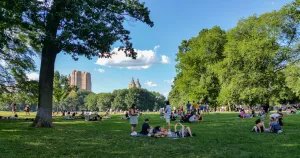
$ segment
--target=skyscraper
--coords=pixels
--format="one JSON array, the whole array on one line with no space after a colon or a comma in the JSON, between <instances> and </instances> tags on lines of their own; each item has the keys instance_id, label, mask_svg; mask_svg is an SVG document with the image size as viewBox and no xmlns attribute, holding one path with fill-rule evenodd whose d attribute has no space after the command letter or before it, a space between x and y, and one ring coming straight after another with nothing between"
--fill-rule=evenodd
<instances>
[{"instance_id":1,"label":"skyscraper","mask_svg":"<svg viewBox=\"0 0 300 158\"><path fill-rule=\"evenodd\" d=\"M82 72L77 70L73 70L72 72L72 76L69 75L69 82L71 86L77 86L79 90L86 90L91 91L92 87L91 78L91 74L88 72Z\"/></svg>"},{"instance_id":2,"label":"skyscraper","mask_svg":"<svg viewBox=\"0 0 300 158\"><path fill-rule=\"evenodd\" d=\"M91 74L88 72L83 72L82 75L82 89L86 90L91 91Z\"/></svg>"}]
</instances>

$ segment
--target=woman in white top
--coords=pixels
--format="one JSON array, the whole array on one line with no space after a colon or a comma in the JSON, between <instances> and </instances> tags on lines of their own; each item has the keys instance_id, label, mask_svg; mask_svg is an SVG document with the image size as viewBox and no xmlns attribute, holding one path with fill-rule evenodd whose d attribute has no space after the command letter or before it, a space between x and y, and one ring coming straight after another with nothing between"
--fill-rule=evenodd
<instances>
[{"instance_id":1,"label":"woman in white top","mask_svg":"<svg viewBox=\"0 0 300 158\"><path fill-rule=\"evenodd\" d=\"M131 135L137 135L137 132L134 130L136 130L136 126L138 123L138 113L136 109L136 105L134 104L133 103L130 109L130 116L131 132L132 132Z\"/></svg>"}]
</instances>

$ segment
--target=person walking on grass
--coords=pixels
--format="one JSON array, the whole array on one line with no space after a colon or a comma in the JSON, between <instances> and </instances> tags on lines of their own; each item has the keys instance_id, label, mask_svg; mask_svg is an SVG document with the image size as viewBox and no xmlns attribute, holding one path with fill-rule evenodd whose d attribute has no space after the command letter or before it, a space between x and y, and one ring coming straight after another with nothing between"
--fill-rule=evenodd
<instances>
[{"instance_id":1,"label":"person walking on grass","mask_svg":"<svg viewBox=\"0 0 300 158\"><path fill-rule=\"evenodd\" d=\"M130 109L130 115L129 113L130 117L131 130L131 134L132 136L137 135L137 132L134 130L136 130L136 126L138 123L138 113L136 109L136 105L134 104L133 103Z\"/></svg>"},{"instance_id":2,"label":"person walking on grass","mask_svg":"<svg viewBox=\"0 0 300 158\"><path fill-rule=\"evenodd\" d=\"M25 110L24 108L25 115L30 115L30 109L29 105L26 105Z\"/></svg>"},{"instance_id":3,"label":"person walking on grass","mask_svg":"<svg viewBox=\"0 0 300 158\"><path fill-rule=\"evenodd\" d=\"M16 106L16 103L14 101L11 105L12 109L12 113L15 114L16 114L16 108L15 110Z\"/></svg>"},{"instance_id":4,"label":"person walking on grass","mask_svg":"<svg viewBox=\"0 0 300 158\"><path fill-rule=\"evenodd\" d=\"M169 103L169 101L166 101L165 116L164 117L166 121L167 124L168 122L168 130L171 131L170 128L171 125L170 124L171 111L171 107Z\"/></svg>"}]
</instances>

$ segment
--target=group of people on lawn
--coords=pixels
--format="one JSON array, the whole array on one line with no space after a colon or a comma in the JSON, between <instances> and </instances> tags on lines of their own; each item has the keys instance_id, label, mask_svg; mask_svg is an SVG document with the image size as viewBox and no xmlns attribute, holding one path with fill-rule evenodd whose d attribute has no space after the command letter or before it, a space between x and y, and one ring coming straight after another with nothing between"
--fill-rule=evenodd
<instances>
[{"instance_id":1,"label":"group of people on lawn","mask_svg":"<svg viewBox=\"0 0 300 158\"><path fill-rule=\"evenodd\" d=\"M154 128L148 123L150 123L149 119L146 119L142 126L142 130L141 130L140 134L149 136L156 137L172 136L172 134L174 133L179 137L183 137L192 136L192 133L190 127L186 127L179 122L175 125L174 132L172 133L171 128L171 124L170 122L173 117L175 117L176 111L172 112L171 107L168 100L167 102L166 100L166 105L165 109L164 118L166 122L168 125L168 129L166 129L163 127L157 126ZM136 110L136 106L137 105L133 104L130 109L129 114L130 118L131 130L132 134L130 135L135 136L139 134L136 132L136 126L138 123L138 113ZM182 116L183 118L186 117L194 117L190 111L188 111L187 114L187 116L185 115ZM180 125L182 129L178 130L177 131L177 126ZM196 119L193 121L192 122L196 121ZM181 115L176 115L179 116Z\"/></svg>"},{"instance_id":2,"label":"group of people on lawn","mask_svg":"<svg viewBox=\"0 0 300 158\"><path fill-rule=\"evenodd\" d=\"M264 124L265 114L267 118L267 113L264 113L264 112L263 108L260 113L260 118L255 121L255 124L251 131L261 133L263 132L268 133L280 133L282 132L283 120L283 116L282 109L279 109L276 114L271 114L270 117L269 128L266 128Z\"/></svg>"}]
</instances>

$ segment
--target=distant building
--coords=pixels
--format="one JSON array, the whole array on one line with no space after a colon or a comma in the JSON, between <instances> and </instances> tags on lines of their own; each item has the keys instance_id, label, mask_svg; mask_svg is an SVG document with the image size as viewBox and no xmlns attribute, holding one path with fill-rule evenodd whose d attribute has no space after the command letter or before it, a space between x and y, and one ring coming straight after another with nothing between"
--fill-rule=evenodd
<instances>
[{"instance_id":1,"label":"distant building","mask_svg":"<svg viewBox=\"0 0 300 158\"><path fill-rule=\"evenodd\" d=\"M82 72L77 70L73 70L72 72L72 76L69 75L68 80L69 78L69 84L72 86L76 86L80 89L78 90L84 90L91 91L92 87L91 78L91 74L88 72Z\"/></svg>"},{"instance_id":2,"label":"distant building","mask_svg":"<svg viewBox=\"0 0 300 158\"><path fill-rule=\"evenodd\" d=\"M137 88L141 88L141 85L138 78L135 84L134 78L132 78L131 82L130 82L128 87L131 88L135 88L133 87Z\"/></svg>"}]
</instances>

